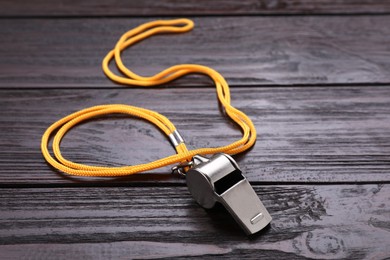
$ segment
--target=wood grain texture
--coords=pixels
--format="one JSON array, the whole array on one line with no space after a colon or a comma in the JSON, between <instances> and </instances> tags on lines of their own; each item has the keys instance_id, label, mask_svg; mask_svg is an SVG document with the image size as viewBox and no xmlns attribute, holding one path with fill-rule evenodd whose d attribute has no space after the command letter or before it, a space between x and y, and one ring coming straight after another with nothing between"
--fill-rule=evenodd
<instances>
[{"instance_id":1,"label":"wood grain texture","mask_svg":"<svg viewBox=\"0 0 390 260\"><path fill-rule=\"evenodd\" d=\"M6 17L19 16L49 16L51 17L62 16L131 16L179 15L243 15L266 14L346 14L367 13L374 14L390 12L390 1L386 0L377 1L367 0L344 0L334 1L319 0L314 1L306 0L247 0L241 1L227 0L216 0L212 1L202 0L189 0L185 1L163 0L155 1L151 0L135 1L120 1L112 0L106 1L100 0L94 1L90 0L86 1L58 0L46 1L48 0L37 0L24 2L7 0L0 0L0 16Z\"/></svg>"},{"instance_id":2,"label":"wood grain texture","mask_svg":"<svg viewBox=\"0 0 390 260\"><path fill-rule=\"evenodd\" d=\"M0 259L193 259L260 259L390 259L390 49L390 1L352 0L328 1L291 0L143 1L94 1L44 0L20 1L0 0ZM271 225L259 234L248 238L222 206L207 211L196 205L185 186L185 180L171 175L169 167L125 178L73 178L56 171L46 164L39 149L41 135L51 123L68 114L89 106L108 103L122 103L153 109L169 117L178 128L191 148L226 145L241 136L236 126L223 116L210 80L200 75L192 75L171 83L167 88L142 89L121 87L106 79L100 68L101 60L124 32L147 21L178 15L195 17L196 29L189 34L157 36L124 52L124 63L139 74L150 75L177 63L198 63L213 67L225 76L232 87L233 104L247 113L253 120L259 132L257 144L249 152L235 157L273 218ZM62 146L65 157L81 163L117 166L148 162L175 153L166 137L149 124L129 117L115 115L92 120L78 126L66 136Z\"/></svg>"},{"instance_id":3,"label":"wood grain texture","mask_svg":"<svg viewBox=\"0 0 390 260\"><path fill-rule=\"evenodd\" d=\"M304 17L300 16L250 17L209 17L195 18L196 26L195 30L186 34L157 36L135 46L124 54L124 62L134 71L143 75L150 75L172 65L183 63L197 63L213 67L224 75L230 84L238 86L256 85L327 84L390 84L390 45L390 16L384 16L330 16ZM106 18L102 19L0 19L0 46L0 88L71 87L106 87L115 85L104 76L101 70L101 60L125 31L152 19ZM175 85L205 86L211 84L210 80L199 76L193 76L174 82Z\"/></svg>"},{"instance_id":4,"label":"wood grain texture","mask_svg":"<svg viewBox=\"0 0 390 260\"><path fill-rule=\"evenodd\" d=\"M235 156L250 182L367 182L390 181L390 87L336 87L236 88L232 89L233 104L251 116L258 131L258 140L254 148L245 154ZM71 113L90 106L111 103L121 103L143 107L157 111L169 117L182 134L190 149L226 145L240 138L240 130L220 113L214 88L168 88L138 89L124 88L120 89L82 90L0 90L0 101L2 112L0 116L0 159L1 163L0 184L22 184L77 183L83 180L90 184L97 180L93 178L71 178L58 174L45 163L40 151L40 137L50 124ZM65 157L75 161L89 164L122 165L145 163L173 154L173 149L165 136L151 125L139 120L114 115L79 125L66 136L62 146ZM104 183L117 182L185 182L169 174L169 166L149 174L143 174L124 179L98 179Z\"/></svg>"},{"instance_id":5,"label":"wood grain texture","mask_svg":"<svg viewBox=\"0 0 390 260\"><path fill-rule=\"evenodd\" d=\"M300 259L304 258L333 259L384 259L390 256L390 185L322 185L305 186L284 185L286 186L255 186L256 191L273 217L270 227L250 238L246 237L235 222L222 207L207 211L198 206L192 199L185 187L153 187L82 188L0 189L0 250L3 259L64 259L70 256L75 259L93 259L176 258L181 259L192 256L201 256L207 259L213 259L217 256L232 259L245 255L248 259Z\"/></svg>"}]
</instances>

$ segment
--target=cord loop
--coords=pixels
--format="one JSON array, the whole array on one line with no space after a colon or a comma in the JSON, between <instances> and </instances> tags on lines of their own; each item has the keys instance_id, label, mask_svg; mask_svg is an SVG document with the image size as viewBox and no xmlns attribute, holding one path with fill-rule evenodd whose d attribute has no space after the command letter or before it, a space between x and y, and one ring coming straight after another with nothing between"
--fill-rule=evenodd
<instances>
[{"instance_id":1,"label":"cord loop","mask_svg":"<svg viewBox=\"0 0 390 260\"><path fill-rule=\"evenodd\" d=\"M52 124L43 134L41 142L41 151L47 162L55 168L72 175L83 176L121 176L134 174L174 164L189 162L195 154L213 154L218 153L237 154L249 149L256 141L256 130L251 120L246 114L235 108L230 103L230 94L229 87L225 79L217 71L205 66L194 64L182 64L172 66L152 76L146 77L135 74L124 65L121 56L121 52L133 44L153 35L165 33L181 33L189 31L194 27L194 23L188 19L175 19L173 20L161 20L149 22L139 26L125 33L119 40L113 49L107 54L102 63L103 70L107 77L113 81L121 84L148 87L166 83L188 74L195 73L205 74L211 78L215 84L219 102L223 105L227 115L240 126L243 135L241 139L225 146L212 148L203 148L192 150L188 150L183 140L170 120L157 112L138 107L120 104L110 104L91 107L69 115ZM151 162L132 166L114 167L91 166L72 162L64 158L60 151L60 143L65 134L74 126L89 119L108 114L125 114L147 120L161 129L174 144L177 154L173 155ZM117 75L110 70L109 63L114 59L117 66L122 75ZM58 130L53 139L53 151L55 158L49 153L48 146L50 138L56 130Z\"/></svg>"}]
</instances>

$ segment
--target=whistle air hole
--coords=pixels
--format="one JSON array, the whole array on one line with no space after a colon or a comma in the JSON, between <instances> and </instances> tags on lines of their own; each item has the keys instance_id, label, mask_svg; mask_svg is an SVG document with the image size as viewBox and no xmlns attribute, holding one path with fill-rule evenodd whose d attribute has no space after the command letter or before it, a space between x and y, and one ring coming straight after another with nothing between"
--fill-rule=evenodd
<instances>
[{"instance_id":1,"label":"whistle air hole","mask_svg":"<svg viewBox=\"0 0 390 260\"><path fill-rule=\"evenodd\" d=\"M234 185L240 181L244 179L243 175L242 175L240 170L237 169L220 179L214 183L215 190L218 195L221 195Z\"/></svg>"}]
</instances>

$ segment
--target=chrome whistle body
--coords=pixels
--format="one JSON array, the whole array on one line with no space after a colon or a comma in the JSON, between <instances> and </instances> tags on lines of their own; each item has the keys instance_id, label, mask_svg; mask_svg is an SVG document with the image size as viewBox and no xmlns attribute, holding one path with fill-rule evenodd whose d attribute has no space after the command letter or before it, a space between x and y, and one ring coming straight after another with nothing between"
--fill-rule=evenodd
<instances>
[{"instance_id":1,"label":"chrome whistle body","mask_svg":"<svg viewBox=\"0 0 390 260\"><path fill-rule=\"evenodd\" d=\"M247 180L242 174L237 164L232 157L226 154L216 154L209 159L198 155L194 156L193 161L193 166L186 174L186 181L190 192L199 205L208 209L214 207L216 201L224 205L224 206L248 235L258 232L269 224L272 218Z\"/></svg>"}]
</instances>

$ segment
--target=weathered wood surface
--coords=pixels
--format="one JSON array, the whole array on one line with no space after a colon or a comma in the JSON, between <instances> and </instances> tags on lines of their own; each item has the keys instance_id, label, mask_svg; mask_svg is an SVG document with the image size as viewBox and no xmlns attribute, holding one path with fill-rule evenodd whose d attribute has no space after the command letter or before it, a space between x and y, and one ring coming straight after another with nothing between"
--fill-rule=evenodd
<instances>
[{"instance_id":1,"label":"weathered wood surface","mask_svg":"<svg viewBox=\"0 0 390 260\"><path fill-rule=\"evenodd\" d=\"M186 34L157 36L135 46L124 54L125 63L136 72L145 75L155 73L169 66L182 63L196 63L211 66L223 74L231 85L267 85L316 84L385 84L390 83L390 48L390 16L319 16L227 17L209 17L195 18L196 29ZM152 20L144 18L106 18L102 19L0 19L0 26L0 58L0 88L59 87L110 87L116 85L105 77L101 70L101 61L106 53L113 47L119 37L126 31L144 22ZM175 85L205 86L211 83L208 79L196 76L177 81Z\"/></svg>"},{"instance_id":2,"label":"weathered wood surface","mask_svg":"<svg viewBox=\"0 0 390 260\"><path fill-rule=\"evenodd\" d=\"M242 1L169 1L85 1L53 0L16 1L0 0L0 259L146 259L161 258L186 259L193 257L210 259L390 259L390 251L390 1L352 0L329 1L287 0L263 1L248 0ZM189 194L183 180L169 174L169 167L126 178L73 178L55 171L46 164L39 149L41 136L46 128L56 120L74 111L97 104L122 103L144 107L163 113L175 123L191 148L227 144L239 137L241 132L221 112L210 80L202 76L190 76L172 83L166 88L143 89L121 87L105 78L101 70L101 60L124 32L146 21L177 15L194 17L196 29L188 34L158 36L135 46L124 53L124 62L137 73L148 75L177 63L197 63L210 66L221 72L232 86L233 104L247 113L253 120L259 132L258 141L252 150L235 158L274 218L269 228L248 239L223 207L207 211L197 206ZM91 164L126 165L151 161L174 153L164 134L143 121L118 115L94 120L78 126L66 136L62 146L66 157L76 161Z\"/></svg>"},{"instance_id":3,"label":"weathered wood surface","mask_svg":"<svg viewBox=\"0 0 390 260\"><path fill-rule=\"evenodd\" d=\"M64 259L70 256L74 259L116 259L153 258L201 256L211 260L218 256L237 259L243 256L250 259L297 259L308 258L331 259L384 259L390 257L390 185L302 185L296 186L292 185L276 186L255 186L256 191L273 217L270 227L252 238L247 238L234 221L222 207L207 211L201 208L193 201L185 187L116 187L80 188L0 189L0 250L2 259Z\"/></svg>"},{"instance_id":4,"label":"weathered wood surface","mask_svg":"<svg viewBox=\"0 0 390 260\"><path fill-rule=\"evenodd\" d=\"M236 157L251 182L367 182L390 181L390 87L361 87L322 87L236 88L232 89L233 104L244 111L253 119L258 131L258 141L253 149L244 156ZM120 103L144 107L160 112L172 120L186 140L190 149L225 145L238 139L241 134L237 127L220 113L214 88L167 88L137 89L124 87L119 89L51 90L0 90L0 101L2 111L0 118L0 157L1 163L0 184L21 184L78 183L79 178L67 178L53 171L45 162L40 151L40 139L46 128L57 120L73 112L90 106L111 103ZM134 118L113 116L95 120L78 126L65 137L62 147L65 156L78 162L91 164L124 165L144 163L173 154L173 150L166 137L152 125ZM154 171L163 175L142 175L127 179L103 179L103 181L122 182L148 181L155 182L184 182L169 174L169 167ZM95 179L87 178L88 184Z\"/></svg>"},{"instance_id":5,"label":"weathered wood surface","mask_svg":"<svg viewBox=\"0 0 390 260\"><path fill-rule=\"evenodd\" d=\"M266 0L264 1L252 0L237 1L233 0L228 1L224 0L209 1L205 0L191 0L181 1L163 0L155 1L151 0L135 1L104 1L100 0L96 1L91 0L85 1L56 0L48 1L42 0L26 1L22 1L0 0L0 16L6 17L19 16L47 16L51 17L62 16L142 16L171 15L175 16L180 15L244 15L267 14L358 14L362 13L379 14L390 12L390 1L386 0L377 1L367 0L346 0L332 1L322 0L318 1L302 0Z\"/></svg>"}]
</instances>

